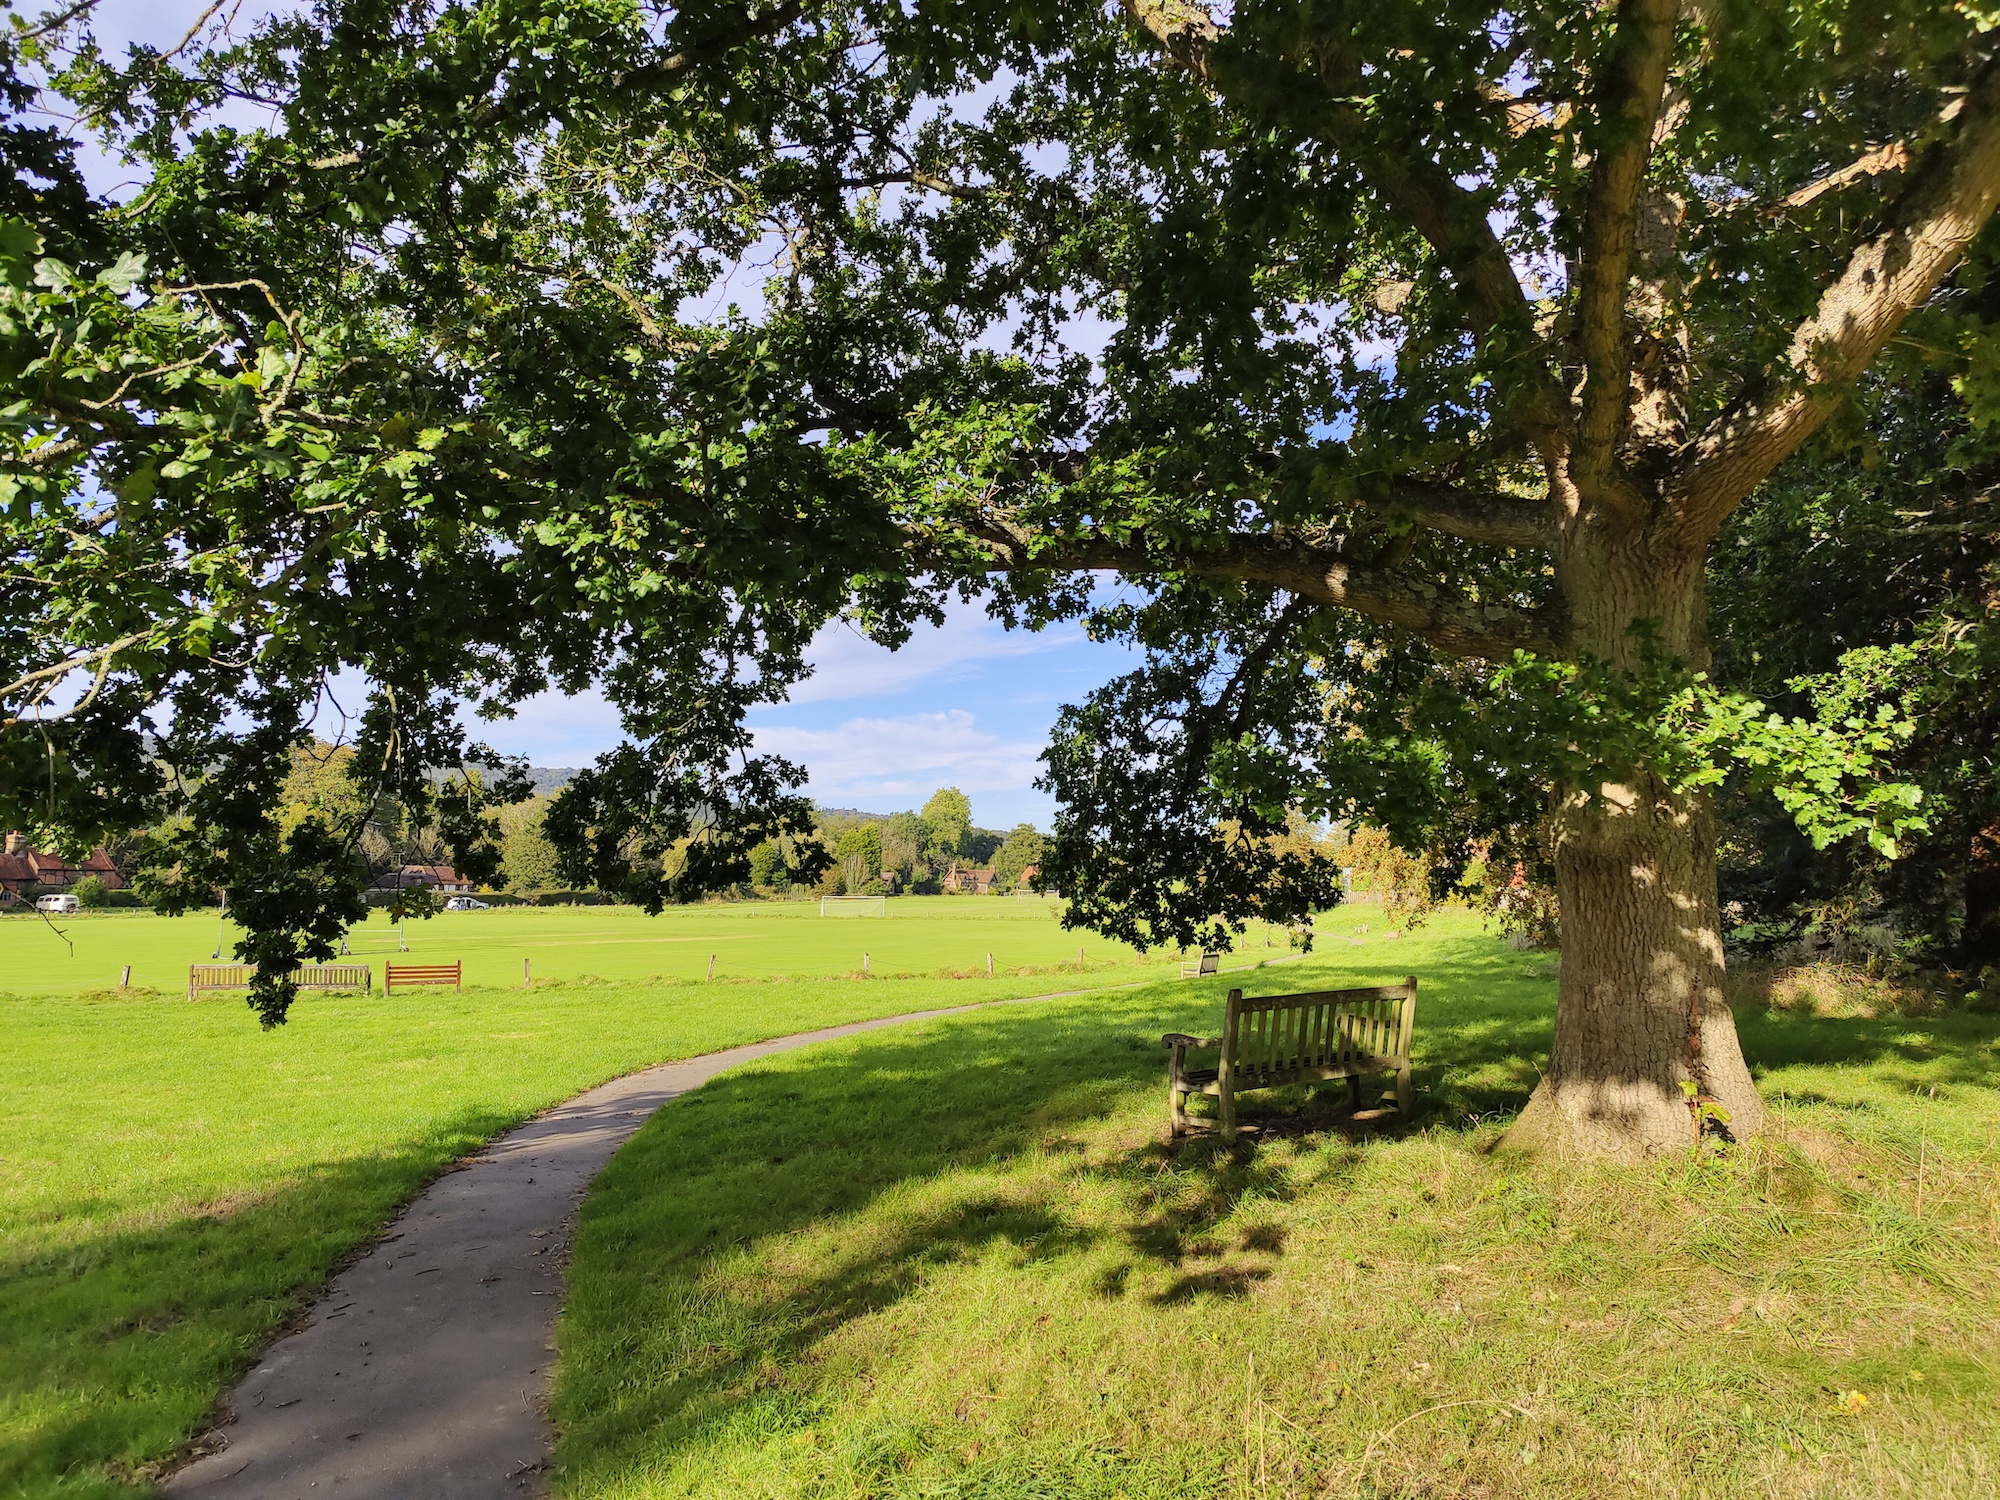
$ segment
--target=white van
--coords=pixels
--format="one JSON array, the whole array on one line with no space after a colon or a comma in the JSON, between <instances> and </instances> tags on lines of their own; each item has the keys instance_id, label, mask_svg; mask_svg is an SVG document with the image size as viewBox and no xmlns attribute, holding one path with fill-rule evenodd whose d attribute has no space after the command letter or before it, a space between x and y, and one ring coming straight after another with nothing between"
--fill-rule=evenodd
<instances>
[{"instance_id":1,"label":"white van","mask_svg":"<svg viewBox=\"0 0 2000 1500\"><path fill-rule=\"evenodd\" d=\"M80 911L80 903L78 897L73 894L60 893L41 896L35 903L37 910L47 913L60 914L74 914Z\"/></svg>"}]
</instances>

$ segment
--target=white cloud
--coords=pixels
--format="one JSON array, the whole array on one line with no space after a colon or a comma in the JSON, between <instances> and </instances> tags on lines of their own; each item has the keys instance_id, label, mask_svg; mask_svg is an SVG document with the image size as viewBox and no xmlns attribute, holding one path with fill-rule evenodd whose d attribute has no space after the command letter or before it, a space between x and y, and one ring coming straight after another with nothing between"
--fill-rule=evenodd
<instances>
[{"instance_id":1,"label":"white cloud","mask_svg":"<svg viewBox=\"0 0 2000 1500\"><path fill-rule=\"evenodd\" d=\"M968 793L1026 790L1040 770L1038 758L1044 746L1038 741L1010 741L979 728L976 715L963 709L890 718L857 717L825 730L764 723L755 730L757 750L782 755L810 768L812 794L821 802L878 803L888 799L911 805L943 784L956 785Z\"/></svg>"},{"instance_id":2,"label":"white cloud","mask_svg":"<svg viewBox=\"0 0 2000 1500\"><path fill-rule=\"evenodd\" d=\"M954 602L946 607L944 624L936 628L920 624L906 643L894 652L872 641L846 622L834 621L818 632L808 654L815 673L790 691L788 702L795 704L895 695L923 683L962 679L997 661L1056 650L1084 640L1081 630L1057 625L1039 632L1010 630L988 617L978 605Z\"/></svg>"},{"instance_id":3,"label":"white cloud","mask_svg":"<svg viewBox=\"0 0 2000 1500\"><path fill-rule=\"evenodd\" d=\"M620 742L623 734L619 711L594 687L572 697L549 691L518 704L513 718L488 722L468 710L460 715L471 739L493 745L503 753L526 755L534 765L549 767L583 767Z\"/></svg>"},{"instance_id":4,"label":"white cloud","mask_svg":"<svg viewBox=\"0 0 2000 1500\"><path fill-rule=\"evenodd\" d=\"M1084 639L1077 629L1059 626L1037 633L1009 631L973 606L953 605L941 627L921 626L901 650L890 652L841 621L827 625L816 638L809 655L817 670L790 693L789 705L889 697L926 685L967 679L1000 662L1074 646ZM526 754L537 765L584 765L620 741L623 733L617 711L595 687L571 698L551 691L518 704L513 718L487 724L468 711L461 716L472 738L493 744L504 752ZM852 722L912 724L949 717L932 713L907 720L856 720ZM813 754L790 750L792 758L814 766L818 785L818 763ZM787 707L787 703L757 709L759 723ZM359 681L345 702L351 711L363 695ZM1007 702L1038 703L1042 698L1009 693ZM806 734L772 726L773 733ZM1026 786L1027 777L1006 784Z\"/></svg>"}]
</instances>

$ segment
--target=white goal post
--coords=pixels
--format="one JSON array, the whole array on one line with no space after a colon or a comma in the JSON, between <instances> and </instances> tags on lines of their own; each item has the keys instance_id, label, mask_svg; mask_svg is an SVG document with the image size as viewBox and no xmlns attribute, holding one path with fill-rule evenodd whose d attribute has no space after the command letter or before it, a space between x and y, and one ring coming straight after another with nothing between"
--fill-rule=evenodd
<instances>
[{"instance_id":1,"label":"white goal post","mask_svg":"<svg viewBox=\"0 0 2000 1500\"><path fill-rule=\"evenodd\" d=\"M886 916L886 895L823 896L820 901L820 916L842 914Z\"/></svg>"}]
</instances>

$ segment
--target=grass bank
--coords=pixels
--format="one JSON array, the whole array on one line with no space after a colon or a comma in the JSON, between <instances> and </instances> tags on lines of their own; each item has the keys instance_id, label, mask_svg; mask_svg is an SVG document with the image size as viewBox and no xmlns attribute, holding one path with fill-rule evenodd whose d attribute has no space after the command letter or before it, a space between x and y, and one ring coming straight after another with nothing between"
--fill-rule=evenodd
<instances>
[{"instance_id":1,"label":"grass bank","mask_svg":"<svg viewBox=\"0 0 2000 1500\"><path fill-rule=\"evenodd\" d=\"M600 984L302 999L289 1026L263 1034L238 997L201 1002L117 989L70 997L0 995L0 1371L0 1496L125 1495L193 1433L214 1400L311 1289L438 1170L512 1124L592 1084L653 1062L844 1021L1094 982L1089 976L1033 975L959 981Z\"/></svg>"},{"instance_id":2,"label":"grass bank","mask_svg":"<svg viewBox=\"0 0 2000 1500\"><path fill-rule=\"evenodd\" d=\"M1527 1163L1488 1152L1545 1055L1553 999L1549 960L1514 954L1449 915L1420 938L1348 948L1264 977L1287 987L1422 974L1416 1127L1352 1140L1313 1094L1251 1095L1266 1132L1232 1154L1211 1138L1165 1146L1160 1031L1210 1029L1226 980L946 1020L758 1063L666 1108L618 1156L586 1204L560 1337L557 1493L569 1497L1186 1497L1971 1496L1999 1494L2000 1020L1810 1003L1792 989L1741 1011L1743 1037L1778 1121L1768 1143L1634 1169Z\"/></svg>"}]
</instances>

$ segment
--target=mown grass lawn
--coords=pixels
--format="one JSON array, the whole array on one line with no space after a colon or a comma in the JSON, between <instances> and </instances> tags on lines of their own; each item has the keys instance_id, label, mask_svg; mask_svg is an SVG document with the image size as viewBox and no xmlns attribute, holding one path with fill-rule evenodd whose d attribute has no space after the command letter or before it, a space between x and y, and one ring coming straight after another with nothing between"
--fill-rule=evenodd
<instances>
[{"instance_id":1,"label":"mown grass lawn","mask_svg":"<svg viewBox=\"0 0 2000 1500\"><path fill-rule=\"evenodd\" d=\"M665 1108L616 1158L585 1205L559 1338L557 1493L567 1497L1157 1497L1994 1496L2000 1489L2000 1022L1989 1016L1846 1015L1745 1005L1743 1037L1778 1120L1769 1142L1631 1169L1525 1162L1488 1151L1533 1082L1552 1016L1551 961L1511 952L1449 913L1418 938L1348 947L1257 977L1277 988L1422 975L1416 1126L1360 1139L1335 1129L1339 1093L1252 1096L1267 1130L1232 1153L1210 1138L1165 1145L1161 1031L1210 1029L1228 981L1154 988L939 1021L760 1062Z\"/></svg>"},{"instance_id":2,"label":"mown grass lawn","mask_svg":"<svg viewBox=\"0 0 2000 1500\"><path fill-rule=\"evenodd\" d=\"M713 955L717 979L820 978L859 973L866 952L874 976L931 976L984 973L989 953L997 974L1074 965L1080 949L1089 970L1115 964L1171 972L1176 955L1156 953L1143 963L1127 945L1062 928L1048 900L968 897L898 897L886 903L888 917L862 915L850 907L823 918L816 903L744 902L672 907L655 917L630 907L515 907L435 916L402 924L408 954L398 953L396 926L379 910L350 936L355 961L371 963L379 988L384 961L462 962L469 984L520 985L525 959L537 981L705 979ZM33 914L0 915L0 993L74 993L117 985L125 965L132 965L132 985L168 993L185 989L189 964L212 962L219 945L226 963L240 931L213 910L171 919L136 910L111 910L46 921ZM1285 952L1282 928L1272 930L1277 952ZM1254 957L1265 954L1261 927Z\"/></svg>"},{"instance_id":3,"label":"mown grass lawn","mask_svg":"<svg viewBox=\"0 0 2000 1500\"><path fill-rule=\"evenodd\" d=\"M179 997L115 991L63 997L0 994L0 1432L0 1496L126 1495L194 1433L213 1402L307 1293L437 1171L510 1125L594 1083L654 1062L853 1019L1124 978L1115 972L964 980L607 984L303 998L286 1027L264 1034L238 996L189 1004Z\"/></svg>"}]
</instances>

